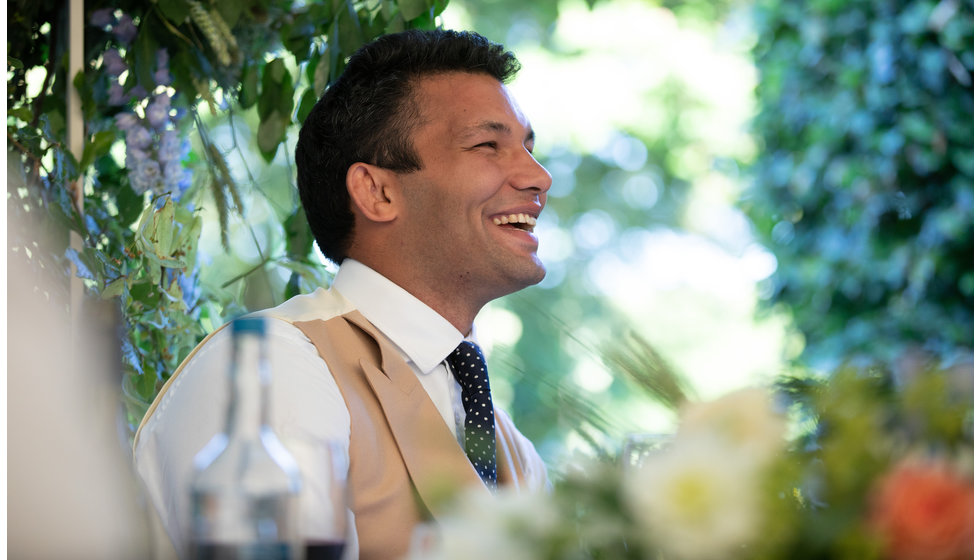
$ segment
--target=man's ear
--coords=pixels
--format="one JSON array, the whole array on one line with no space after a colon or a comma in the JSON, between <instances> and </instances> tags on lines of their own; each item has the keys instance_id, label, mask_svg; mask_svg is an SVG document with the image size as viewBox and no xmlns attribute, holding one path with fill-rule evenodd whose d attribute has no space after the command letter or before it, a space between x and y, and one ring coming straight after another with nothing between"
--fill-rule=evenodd
<instances>
[{"instance_id":1,"label":"man's ear","mask_svg":"<svg viewBox=\"0 0 980 560\"><path fill-rule=\"evenodd\" d=\"M392 196L396 180L395 175L392 171L362 162L357 162L350 166L347 173L346 180L347 189L353 203L362 215L373 222L389 222L397 216L397 208Z\"/></svg>"}]
</instances>

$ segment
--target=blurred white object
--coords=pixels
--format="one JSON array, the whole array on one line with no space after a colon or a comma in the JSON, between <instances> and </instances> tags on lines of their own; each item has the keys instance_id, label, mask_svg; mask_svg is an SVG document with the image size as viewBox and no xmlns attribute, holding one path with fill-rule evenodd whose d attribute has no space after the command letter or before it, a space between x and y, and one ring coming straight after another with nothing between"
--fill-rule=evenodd
<instances>
[{"instance_id":1,"label":"blurred white object","mask_svg":"<svg viewBox=\"0 0 980 560\"><path fill-rule=\"evenodd\" d=\"M68 302L68 279L58 271L37 267L37 255L58 245L45 242L50 232L18 219L15 211L8 213L8 227L20 237L38 241L32 258L8 246L7 299L7 555L11 558L52 559L56 558L126 560L150 557L146 511L140 506L136 481L118 428L120 363L111 303L87 302L74 312L83 328L72 334ZM11 172L11 158L8 153L8 189L15 189L23 177Z\"/></svg>"}]
</instances>

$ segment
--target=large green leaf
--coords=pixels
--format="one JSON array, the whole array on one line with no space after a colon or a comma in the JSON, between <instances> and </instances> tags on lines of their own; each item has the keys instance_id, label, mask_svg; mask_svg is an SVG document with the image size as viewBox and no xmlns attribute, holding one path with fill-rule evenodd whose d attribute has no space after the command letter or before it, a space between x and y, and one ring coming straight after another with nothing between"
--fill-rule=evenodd
<instances>
[{"instance_id":1,"label":"large green leaf","mask_svg":"<svg viewBox=\"0 0 980 560\"><path fill-rule=\"evenodd\" d=\"M300 123L304 122L306 118L314 106L317 100L317 97L313 89L307 89L304 93L302 97L297 110L296 121Z\"/></svg>"},{"instance_id":2,"label":"large green leaf","mask_svg":"<svg viewBox=\"0 0 980 560\"><path fill-rule=\"evenodd\" d=\"M284 92L282 85L284 77L287 73L284 61L280 58L276 58L265 65L262 75L262 89L258 99L258 111L260 119L265 121L272 112L282 105L283 101L281 98Z\"/></svg>"},{"instance_id":3,"label":"large green leaf","mask_svg":"<svg viewBox=\"0 0 980 560\"><path fill-rule=\"evenodd\" d=\"M286 125L282 116L275 110L260 122L257 134L258 145L266 161L271 161L274 157L279 145L285 137Z\"/></svg>"},{"instance_id":4,"label":"large green leaf","mask_svg":"<svg viewBox=\"0 0 980 560\"><path fill-rule=\"evenodd\" d=\"M416 19L430 9L430 2L426 0L397 0L397 4L404 20L409 21Z\"/></svg>"},{"instance_id":5,"label":"large green leaf","mask_svg":"<svg viewBox=\"0 0 980 560\"><path fill-rule=\"evenodd\" d=\"M243 74L240 90L239 101L243 109L247 109L251 107L258 101L259 95L259 74L258 65L248 63Z\"/></svg>"},{"instance_id":6,"label":"large green leaf","mask_svg":"<svg viewBox=\"0 0 980 560\"><path fill-rule=\"evenodd\" d=\"M84 169L89 167L96 159L108 153L109 149L116 140L116 130L99 131L91 137L89 141L85 143L82 156L80 163L80 167Z\"/></svg>"},{"instance_id":7,"label":"large green leaf","mask_svg":"<svg viewBox=\"0 0 980 560\"><path fill-rule=\"evenodd\" d=\"M156 2L164 16L176 25L180 25L186 21L190 14L190 7L187 0L158 0ZM236 2L228 2L228 4L239 4Z\"/></svg>"}]
</instances>

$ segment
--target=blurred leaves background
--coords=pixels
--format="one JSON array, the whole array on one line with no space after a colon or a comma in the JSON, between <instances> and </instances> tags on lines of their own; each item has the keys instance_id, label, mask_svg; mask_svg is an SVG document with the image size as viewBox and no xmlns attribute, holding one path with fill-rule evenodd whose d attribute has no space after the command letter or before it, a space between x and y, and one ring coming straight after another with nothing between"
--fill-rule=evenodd
<instances>
[{"instance_id":1,"label":"blurred leaves background","mask_svg":"<svg viewBox=\"0 0 980 560\"><path fill-rule=\"evenodd\" d=\"M121 337L130 422L136 422L156 391L195 342L229 318L330 282L298 208L291 157L298 126L322 87L360 43L386 30L437 25L475 29L515 51L525 67L511 87L538 132L537 154L555 177L546 212L539 221L541 253L549 271L544 283L493 303L477 319L494 373L494 395L554 466L568 453L609 451L630 431L671 431L675 419L670 407L653 406L629 373L631 361L680 372L690 386L676 389L693 398L710 398L746 384L769 384L784 372L829 372L849 363L892 363L911 353L926 353L949 362L973 358L973 3L955 0L896 2L787 1L511 0L281 2L273 0L86 3L86 22L97 10L110 7L113 24L86 27L86 69L80 77L65 76L65 5L45 0L8 5L8 170L8 214L46 224L56 232L51 246L12 231L7 253L59 271L71 264L94 294L119 302L125 324ZM147 120L152 98L169 96L168 128L189 143L181 161L194 175L187 188L164 192L139 191L133 185L125 135L116 125L120 112ZM65 145L65 96L72 82L82 93L88 129L84 154L70 154ZM130 97L114 105L106 51L118 48L129 71L113 79ZM132 16L138 33L125 42L118 32L122 15ZM68 251L68 230L79 233L83 247ZM167 86L154 81L162 66L171 74Z\"/></svg>"}]
</instances>

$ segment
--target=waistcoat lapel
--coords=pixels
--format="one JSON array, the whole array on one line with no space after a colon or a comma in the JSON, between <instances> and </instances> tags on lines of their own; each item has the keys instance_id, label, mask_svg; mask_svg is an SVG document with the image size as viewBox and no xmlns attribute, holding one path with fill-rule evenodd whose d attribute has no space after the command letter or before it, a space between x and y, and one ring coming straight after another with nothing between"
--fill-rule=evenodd
<instances>
[{"instance_id":1,"label":"waistcoat lapel","mask_svg":"<svg viewBox=\"0 0 980 560\"><path fill-rule=\"evenodd\" d=\"M380 350L380 364L371 359L360 357L359 364L383 411L405 465L423 503L438 518L445 499L460 489L469 486L485 486L421 385L415 374L397 352L366 318L355 310L343 315L344 319L370 336L377 343Z\"/></svg>"}]
</instances>

